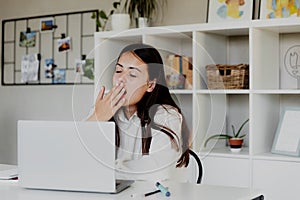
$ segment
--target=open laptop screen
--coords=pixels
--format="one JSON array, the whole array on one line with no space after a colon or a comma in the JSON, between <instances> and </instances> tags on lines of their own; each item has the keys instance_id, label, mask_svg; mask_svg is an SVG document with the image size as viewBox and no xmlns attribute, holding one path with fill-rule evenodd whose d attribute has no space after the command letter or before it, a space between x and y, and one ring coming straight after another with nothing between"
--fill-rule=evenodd
<instances>
[{"instance_id":1,"label":"open laptop screen","mask_svg":"<svg viewBox=\"0 0 300 200\"><path fill-rule=\"evenodd\" d=\"M18 162L19 184L23 187L28 188L49 189L96 192L106 192L111 193L116 192L115 169L115 126L114 122L86 122L64 121L18 121Z\"/></svg>"}]
</instances>

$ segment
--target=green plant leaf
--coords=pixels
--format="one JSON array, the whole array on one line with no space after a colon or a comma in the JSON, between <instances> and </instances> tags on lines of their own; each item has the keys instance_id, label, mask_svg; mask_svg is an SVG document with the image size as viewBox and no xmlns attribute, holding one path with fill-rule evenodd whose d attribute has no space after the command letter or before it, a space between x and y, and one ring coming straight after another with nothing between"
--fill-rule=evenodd
<instances>
[{"instance_id":1,"label":"green plant leaf","mask_svg":"<svg viewBox=\"0 0 300 200\"><path fill-rule=\"evenodd\" d=\"M239 132L237 132L235 137L239 137L239 135L241 131L244 126L249 120L248 118L240 127L238 131Z\"/></svg>"},{"instance_id":2,"label":"green plant leaf","mask_svg":"<svg viewBox=\"0 0 300 200\"><path fill-rule=\"evenodd\" d=\"M97 26L100 28L102 27L102 25L99 18L97 18L96 21Z\"/></svg>"},{"instance_id":3,"label":"green plant leaf","mask_svg":"<svg viewBox=\"0 0 300 200\"><path fill-rule=\"evenodd\" d=\"M206 147L209 140L210 141L212 139L228 139L232 138L232 136L221 134L217 135L210 136L209 138L207 138L204 144L204 147Z\"/></svg>"},{"instance_id":4,"label":"green plant leaf","mask_svg":"<svg viewBox=\"0 0 300 200\"><path fill-rule=\"evenodd\" d=\"M106 14L102 9L99 13L100 18L107 20L108 18Z\"/></svg>"},{"instance_id":5,"label":"green plant leaf","mask_svg":"<svg viewBox=\"0 0 300 200\"><path fill-rule=\"evenodd\" d=\"M94 19L96 18L96 12L93 12L91 18Z\"/></svg>"},{"instance_id":6,"label":"green plant leaf","mask_svg":"<svg viewBox=\"0 0 300 200\"><path fill-rule=\"evenodd\" d=\"M111 16L114 12L114 10L111 10L109 16Z\"/></svg>"},{"instance_id":7,"label":"green plant leaf","mask_svg":"<svg viewBox=\"0 0 300 200\"><path fill-rule=\"evenodd\" d=\"M236 137L235 128L233 125L231 125L233 133L233 137Z\"/></svg>"}]
</instances>

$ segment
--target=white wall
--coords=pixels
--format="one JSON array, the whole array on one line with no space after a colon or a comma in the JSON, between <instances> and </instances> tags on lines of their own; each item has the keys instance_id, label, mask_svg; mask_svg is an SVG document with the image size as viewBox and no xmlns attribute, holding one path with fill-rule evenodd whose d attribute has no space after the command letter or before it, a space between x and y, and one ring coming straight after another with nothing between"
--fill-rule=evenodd
<instances>
[{"instance_id":1,"label":"white wall","mask_svg":"<svg viewBox=\"0 0 300 200\"><path fill-rule=\"evenodd\" d=\"M0 163L13 164L17 164L17 120L24 119L55 120L73 120L75 114L75 120L80 120L86 116L93 102L93 86L80 86L75 86L0 86ZM95 8L109 10L111 7L112 0L29 0L24 1L16 0L0 0L0 19L8 19L31 16L42 15L64 12L69 12L93 9ZM190 0L186 1L176 0L168 0L167 6L164 13L164 18L154 25L169 25L199 23L205 22L206 16L207 0Z\"/></svg>"},{"instance_id":2,"label":"white wall","mask_svg":"<svg viewBox=\"0 0 300 200\"><path fill-rule=\"evenodd\" d=\"M67 86L6 86L0 88L0 163L16 164L17 160L17 120L24 119L47 120L81 120L86 117L92 104L93 98L93 86Z\"/></svg>"}]
</instances>

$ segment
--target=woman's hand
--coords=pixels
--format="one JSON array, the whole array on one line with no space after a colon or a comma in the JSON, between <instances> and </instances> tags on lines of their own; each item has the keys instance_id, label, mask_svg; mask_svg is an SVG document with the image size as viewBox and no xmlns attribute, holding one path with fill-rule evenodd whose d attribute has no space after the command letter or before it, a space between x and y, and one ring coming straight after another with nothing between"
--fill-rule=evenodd
<instances>
[{"instance_id":1,"label":"woman's hand","mask_svg":"<svg viewBox=\"0 0 300 200\"><path fill-rule=\"evenodd\" d=\"M126 91L124 87L123 83L121 83L114 86L108 94L104 96L105 91L105 87L101 87L101 89L96 100L94 113L89 117L88 121L107 121L112 118L117 111L124 105L125 101L124 94L125 96Z\"/></svg>"}]
</instances>

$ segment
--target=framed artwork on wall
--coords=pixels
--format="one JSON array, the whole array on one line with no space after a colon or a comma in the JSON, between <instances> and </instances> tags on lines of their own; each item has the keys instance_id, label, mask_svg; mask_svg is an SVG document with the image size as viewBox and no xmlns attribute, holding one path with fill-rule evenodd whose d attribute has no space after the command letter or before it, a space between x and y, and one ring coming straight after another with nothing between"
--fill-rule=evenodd
<instances>
[{"instance_id":1,"label":"framed artwork on wall","mask_svg":"<svg viewBox=\"0 0 300 200\"><path fill-rule=\"evenodd\" d=\"M300 123L299 125L300 117L300 109L298 108L285 108L285 109L281 115L280 120L278 125L271 152L277 154L287 155L292 156L300 156L300 131L299 133L300 127Z\"/></svg>"},{"instance_id":2,"label":"framed artwork on wall","mask_svg":"<svg viewBox=\"0 0 300 200\"><path fill-rule=\"evenodd\" d=\"M214 22L235 21L249 21L252 19L253 11L253 5L255 1L251 0L211 0L209 1L208 10L208 23Z\"/></svg>"},{"instance_id":3,"label":"framed artwork on wall","mask_svg":"<svg viewBox=\"0 0 300 200\"><path fill-rule=\"evenodd\" d=\"M260 19L264 19L283 18L296 17L300 17L300 0L261 0L260 13Z\"/></svg>"}]
</instances>

